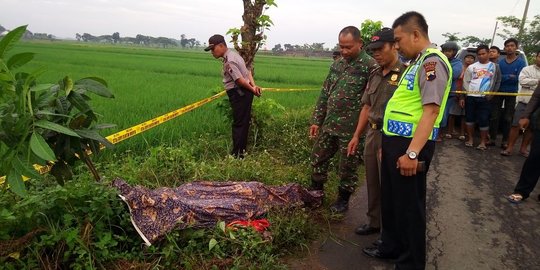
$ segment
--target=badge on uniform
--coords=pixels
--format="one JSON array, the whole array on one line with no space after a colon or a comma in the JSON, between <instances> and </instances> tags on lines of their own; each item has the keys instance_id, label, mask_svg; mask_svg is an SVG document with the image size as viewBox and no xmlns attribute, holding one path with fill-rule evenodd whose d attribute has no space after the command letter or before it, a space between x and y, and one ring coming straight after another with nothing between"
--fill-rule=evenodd
<instances>
[{"instance_id":1,"label":"badge on uniform","mask_svg":"<svg viewBox=\"0 0 540 270\"><path fill-rule=\"evenodd\" d=\"M436 74L435 69L437 62L427 62L423 65L426 76L426 80L429 81L431 81L435 79L436 78Z\"/></svg>"},{"instance_id":2,"label":"badge on uniform","mask_svg":"<svg viewBox=\"0 0 540 270\"><path fill-rule=\"evenodd\" d=\"M393 74L390 79L391 80L387 82L392 85L396 85L398 84L397 80L398 78L398 74Z\"/></svg>"}]
</instances>

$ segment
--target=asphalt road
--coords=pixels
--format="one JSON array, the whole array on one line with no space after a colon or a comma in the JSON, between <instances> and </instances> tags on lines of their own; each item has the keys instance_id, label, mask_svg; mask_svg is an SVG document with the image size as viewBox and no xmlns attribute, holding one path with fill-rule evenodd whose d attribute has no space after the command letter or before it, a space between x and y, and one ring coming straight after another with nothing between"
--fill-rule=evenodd
<instances>
[{"instance_id":1,"label":"asphalt road","mask_svg":"<svg viewBox=\"0 0 540 270\"><path fill-rule=\"evenodd\" d=\"M504 197L512 192L525 158L517 155L506 157L499 155L501 148L493 147L485 151L465 147L463 142L453 139L438 144L435 156L428 174L427 212L428 216L427 237L427 269L464 269L540 269L540 204L537 200L540 188L536 189L529 199L518 205L511 204ZM355 228L366 221L365 217L367 196L364 185L352 197L351 206L343 221L330 225L330 232L321 239L312 245L309 256L290 263L290 268L316 270L393 269L393 264L363 256L361 251L362 247L370 246L377 236L359 236L353 233Z\"/></svg>"}]
</instances>

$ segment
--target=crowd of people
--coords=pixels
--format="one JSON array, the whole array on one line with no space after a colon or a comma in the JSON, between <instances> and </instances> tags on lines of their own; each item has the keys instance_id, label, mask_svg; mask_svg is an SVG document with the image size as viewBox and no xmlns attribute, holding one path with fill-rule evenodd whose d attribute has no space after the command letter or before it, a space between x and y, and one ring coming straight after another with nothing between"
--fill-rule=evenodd
<instances>
[{"instance_id":1,"label":"crowd of people","mask_svg":"<svg viewBox=\"0 0 540 270\"><path fill-rule=\"evenodd\" d=\"M311 190L323 191L327 181L330 161L335 154L339 156L338 174L340 180L337 199L329 208L334 213L343 213L348 210L350 197L357 187L359 166L364 160L368 198L367 222L354 230L358 235L380 234L379 239L371 246L363 249L363 253L370 257L395 260L396 269L425 269L426 259L426 178L437 142L445 138L456 138L464 141L465 146L473 148L476 126L480 132L480 140L475 149L484 150L495 144L498 135L502 132L501 155L510 156L519 133L525 133L519 153L527 158L518 184L508 200L517 203L528 197L540 176L540 125L534 116L540 101L540 51L536 55L536 62L528 68L517 54L518 40L511 38L504 42L505 56L500 59L500 48L493 46L479 45L474 52L464 56L462 60L455 58L460 48L454 41L442 45L440 51L429 39L427 22L421 13L412 11L403 14L395 20L391 28L384 28L376 33L365 47L358 28L351 26L344 27L338 34L340 52L333 55L334 61L324 82L310 121L309 136L314 142L311 158ZM223 36L217 35L210 38L208 48L216 58L223 58L223 80L233 111L233 149L231 153L235 158L243 158L246 150L247 133L253 96L260 96L261 90L255 83L249 70L239 55L227 49ZM535 129L530 155L527 149L533 135L529 127L530 122L534 123ZM521 96L516 99L515 93L533 93L533 97ZM456 127L457 119L462 123Z\"/></svg>"}]
</instances>

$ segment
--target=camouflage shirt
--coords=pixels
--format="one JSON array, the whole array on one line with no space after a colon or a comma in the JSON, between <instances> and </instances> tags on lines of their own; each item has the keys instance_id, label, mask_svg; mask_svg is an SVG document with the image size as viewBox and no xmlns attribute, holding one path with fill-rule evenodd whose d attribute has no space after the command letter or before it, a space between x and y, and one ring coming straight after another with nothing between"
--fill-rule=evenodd
<instances>
[{"instance_id":1,"label":"camouflage shirt","mask_svg":"<svg viewBox=\"0 0 540 270\"><path fill-rule=\"evenodd\" d=\"M312 116L310 123L321 127L323 131L335 136L351 137L355 130L361 107L361 99L370 74L377 66L375 60L368 55L365 51L361 51L357 57L349 60L340 58L331 65L330 70L321 90L321 93Z\"/></svg>"}]
</instances>

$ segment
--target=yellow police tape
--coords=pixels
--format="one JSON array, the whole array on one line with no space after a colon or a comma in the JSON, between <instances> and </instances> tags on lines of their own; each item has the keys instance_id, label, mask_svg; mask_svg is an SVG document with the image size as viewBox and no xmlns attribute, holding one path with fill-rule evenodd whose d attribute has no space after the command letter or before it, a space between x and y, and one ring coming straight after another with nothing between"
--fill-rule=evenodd
<instances>
[{"instance_id":1,"label":"yellow police tape","mask_svg":"<svg viewBox=\"0 0 540 270\"><path fill-rule=\"evenodd\" d=\"M463 94L469 94L486 95L505 96L532 96L532 93L516 93L498 92L489 92L471 91L453 91L450 93Z\"/></svg>"},{"instance_id":2,"label":"yellow police tape","mask_svg":"<svg viewBox=\"0 0 540 270\"><path fill-rule=\"evenodd\" d=\"M134 126L105 137L110 143L115 144L139 134L177 117L181 115L204 105L224 95L227 91L222 91L208 98L206 98L171 112L162 115ZM494 92L461 91L455 91L451 93L462 94L480 94L489 95L512 96L531 96L533 93L516 93ZM262 88L263 91L278 92L305 91L314 91L320 89L312 88ZM52 167L51 165L45 166L34 164L35 170L42 174L48 173ZM0 179L0 185L4 184L6 176L2 176ZM23 177L24 182L30 178ZM104 148L103 144L100 148Z\"/></svg>"},{"instance_id":3,"label":"yellow police tape","mask_svg":"<svg viewBox=\"0 0 540 270\"><path fill-rule=\"evenodd\" d=\"M206 98L181 108L171 112L162 115L134 126L105 137L110 143L115 144L139 134L190 111L202 106L224 95L227 91L222 91L208 98ZM261 88L265 91L278 92L299 91L303 91L318 90L316 89L305 89L283 88ZM34 169L41 174L48 173L52 167L51 165L43 166L34 164ZM2 185L7 177L3 176L0 179L0 185ZM28 177L23 176L23 181L28 181ZM105 148L102 144L100 148Z\"/></svg>"}]
</instances>

